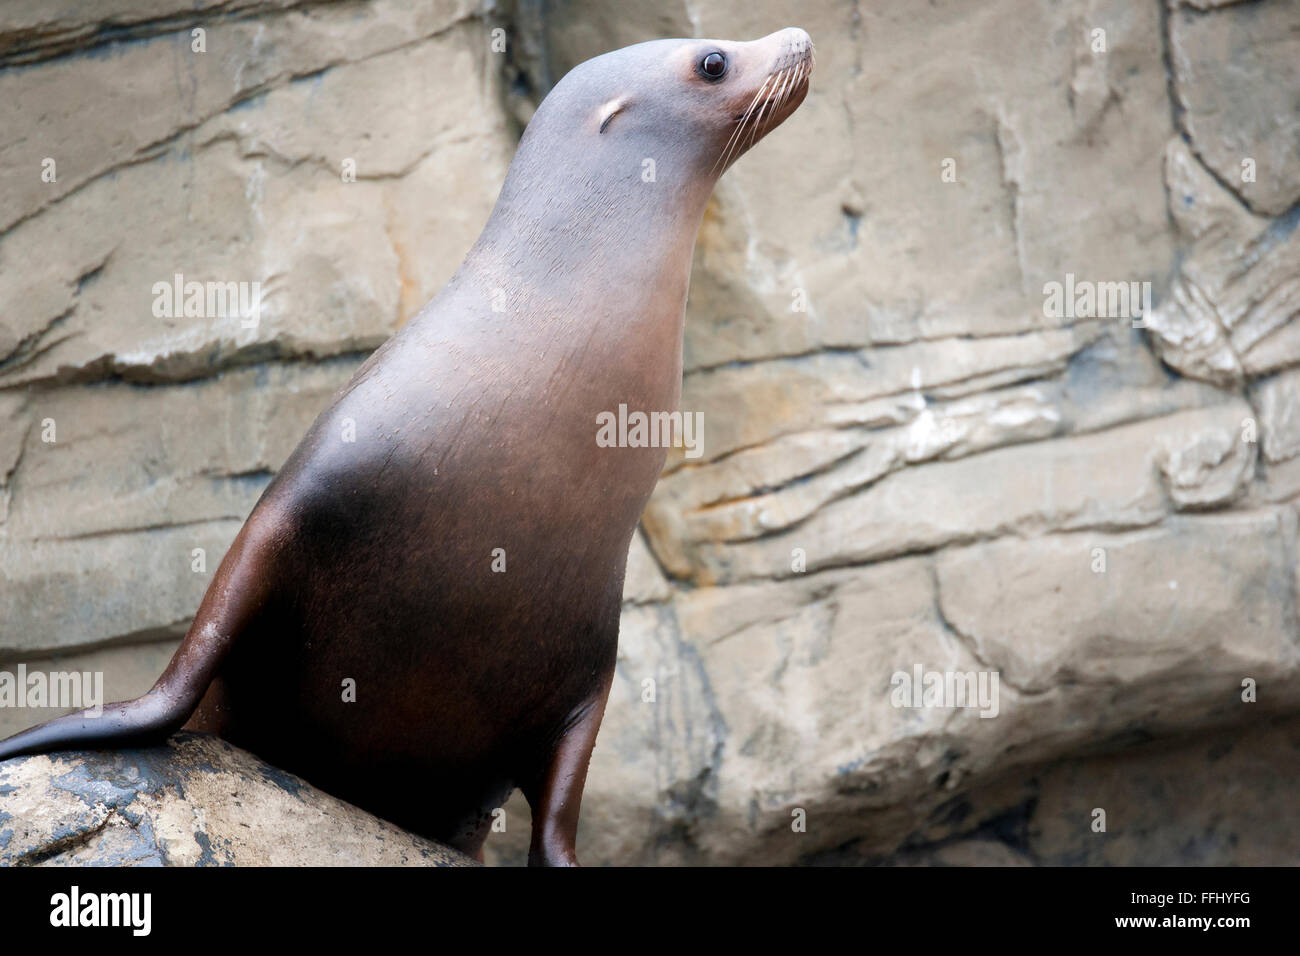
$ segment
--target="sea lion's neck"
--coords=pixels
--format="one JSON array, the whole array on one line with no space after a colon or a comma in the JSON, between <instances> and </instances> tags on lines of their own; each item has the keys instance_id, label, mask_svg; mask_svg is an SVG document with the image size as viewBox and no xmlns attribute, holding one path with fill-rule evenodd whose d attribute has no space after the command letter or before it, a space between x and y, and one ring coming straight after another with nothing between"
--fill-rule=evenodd
<instances>
[{"instance_id":1,"label":"sea lion's neck","mask_svg":"<svg viewBox=\"0 0 1300 956\"><path fill-rule=\"evenodd\" d=\"M606 294L615 293L623 302L639 288L660 296L683 285L688 278L693 247L708 196L708 189L678 187L670 184L617 181L593 184L591 180L568 176L563 182L548 181L531 190L527 187L506 188L466 263L468 268L500 278L508 288L511 272L526 267L532 289L546 289L568 301L592 305Z\"/></svg>"},{"instance_id":2,"label":"sea lion's neck","mask_svg":"<svg viewBox=\"0 0 1300 956\"><path fill-rule=\"evenodd\" d=\"M448 285L407 328L437 350L451 343L460 355L485 350L518 358L519 395L537 401L529 382L543 390L560 375L569 383L565 400L587 407L612 408L624 400L634 407L672 410L680 393L685 306L695 240L714 181L688 164L689 157L661 149L653 176L643 174L640 147L635 145L591 156L536 139L522 144L483 232Z\"/></svg>"},{"instance_id":3,"label":"sea lion's neck","mask_svg":"<svg viewBox=\"0 0 1300 956\"><path fill-rule=\"evenodd\" d=\"M466 259L464 270L509 292L518 273L527 273L527 291L589 310L618 302L635 308L638 295L644 294L646 305L653 308L680 296L675 312L684 302L693 246L713 182L712 175L701 173L688 145L605 140L570 142L546 125L534 123L525 134L482 235Z\"/></svg>"}]
</instances>

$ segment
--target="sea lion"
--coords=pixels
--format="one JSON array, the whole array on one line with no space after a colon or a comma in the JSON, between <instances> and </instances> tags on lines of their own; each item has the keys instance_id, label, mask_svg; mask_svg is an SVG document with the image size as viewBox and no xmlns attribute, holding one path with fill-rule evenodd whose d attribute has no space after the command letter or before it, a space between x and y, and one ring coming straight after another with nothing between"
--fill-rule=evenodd
<instances>
[{"instance_id":1,"label":"sea lion","mask_svg":"<svg viewBox=\"0 0 1300 956\"><path fill-rule=\"evenodd\" d=\"M608 448L596 443L598 417L619 408L673 411L680 399L685 306L694 244L708 198L721 172L798 108L809 90L813 45L804 30L789 28L751 42L680 39L641 43L585 61L562 78L528 123L489 221L459 269L434 299L364 363L268 485L219 567L181 646L153 688L139 699L50 721L0 742L0 759L33 752L160 741L179 728L212 732L382 817L479 857L495 809L517 785L533 807L530 864L573 864L581 791L614 671L624 570L631 537L666 458L664 447Z\"/></svg>"}]
</instances>

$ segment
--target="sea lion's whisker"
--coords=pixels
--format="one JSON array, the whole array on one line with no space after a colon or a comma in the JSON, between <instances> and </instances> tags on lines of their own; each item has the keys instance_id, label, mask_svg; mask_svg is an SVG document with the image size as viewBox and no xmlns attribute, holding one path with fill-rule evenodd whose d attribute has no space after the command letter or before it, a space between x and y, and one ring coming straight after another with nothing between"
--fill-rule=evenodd
<instances>
[{"instance_id":1,"label":"sea lion's whisker","mask_svg":"<svg viewBox=\"0 0 1300 956\"><path fill-rule=\"evenodd\" d=\"M777 101L774 112L784 106L796 85L795 80L799 70L799 65L794 65L788 69L787 75L782 85L777 93Z\"/></svg>"},{"instance_id":2,"label":"sea lion's whisker","mask_svg":"<svg viewBox=\"0 0 1300 956\"><path fill-rule=\"evenodd\" d=\"M756 121L762 110L763 104L766 100L766 96L770 95L769 84L774 84L774 76L768 76L746 111L738 128L736 145L743 141L744 135L747 128L752 128L752 124Z\"/></svg>"},{"instance_id":3,"label":"sea lion's whisker","mask_svg":"<svg viewBox=\"0 0 1300 956\"><path fill-rule=\"evenodd\" d=\"M773 83L775 77L769 74L746 110L736 132L736 145L743 141L743 137L747 126L756 119L757 112L761 114L762 103L765 99L765 94L769 93L769 84Z\"/></svg>"},{"instance_id":4,"label":"sea lion's whisker","mask_svg":"<svg viewBox=\"0 0 1300 956\"><path fill-rule=\"evenodd\" d=\"M809 75L807 58L803 58L797 67L795 80L789 87L784 98L784 102L788 102L793 96L797 90L801 88L807 81Z\"/></svg>"},{"instance_id":5,"label":"sea lion's whisker","mask_svg":"<svg viewBox=\"0 0 1300 956\"><path fill-rule=\"evenodd\" d=\"M724 169L734 156L750 148L778 111L788 104L798 90L809 81L815 61L815 52L810 44L806 51L802 51L798 59L781 66L768 75L741 116L727 141L713 170Z\"/></svg>"},{"instance_id":6,"label":"sea lion's whisker","mask_svg":"<svg viewBox=\"0 0 1300 956\"><path fill-rule=\"evenodd\" d=\"M742 137L742 152L752 147L756 136L763 123L764 114L770 104L776 85L774 81L772 90L768 93L751 118L748 128L748 142L744 142L744 137Z\"/></svg>"},{"instance_id":7,"label":"sea lion's whisker","mask_svg":"<svg viewBox=\"0 0 1300 956\"><path fill-rule=\"evenodd\" d=\"M799 68L799 64L791 64L786 70L786 74L781 85L778 89L774 98L773 109L768 119L784 106L796 84L796 78Z\"/></svg>"},{"instance_id":8,"label":"sea lion's whisker","mask_svg":"<svg viewBox=\"0 0 1300 956\"><path fill-rule=\"evenodd\" d=\"M747 148L752 147L760 130L775 111L775 104L779 89L787 78L787 68L783 68L775 74L777 81L774 85L772 93L768 97L759 111L756 119L751 129L750 140Z\"/></svg>"},{"instance_id":9,"label":"sea lion's whisker","mask_svg":"<svg viewBox=\"0 0 1300 956\"><path fill-rule=\"evenodd\" d=\"M803 81L805 61L801 59L792 72L792 79L785 92L783 99L783 104L788 101L795 91Z\"/></svg>"},{"instance_id":10,"label":"sea lion's whisker","mask_svg":"<svg viewBox=\"0 0 1300 956\"><path fill-rule=\"evenodd\" d=\"M727 161L733 148L743 134L745 126L772 78L770 75L764 82L745 111L731 137L724 148L723 154L714 168L715 172L719 167L725 167Z\"/></svg>"},{"instance_id":11,"label":"sea lion's whisker","mask_svg":"<svg viewBox=\"0 0 1300 956\"><path fill-rule=\"evenodd\" d=\"M789 95L793 97L795 91L809 81L809 61L803 60L800 64L800 76L790 89Z\"/></svg>"},{"instance_id":12,"label":"sea lion's whisker","mask_svg":"<svg viewBox=\"0 0 1300 956\"><path fill-rule=\"evenodd\" d=\"M736 128L724 148L723 152L714 168L715 172L721 166L725 166L727 160L736 141L743 132L746 123L754 107L758 102L766 85L765 81L738 122Z\"/></svg>"},{"instance_id":13,"label":"sea lion's whisker","mask_svg":"<svg viewBox=\"0 0 1300 956\"><path fill-rule=\"evenodd\" d=\"M787 86L782 99L783 106L790 101L807 79L807 59L802 57L796 65L792 75L792 82Z\"/></svg>"},{"instance_id":14,"label":"sea lion's whisker","mask_svg":"<svg viewBox=\"0 0 1300 956\"><path fill-rule=\"evenodd\" d=\"M777 75L778 79L772 91L767 98L759 113L755 131L766 124L775 111L779 102L781 92L789 78L788 66L780 70Z\"/></svg>"}]
</instances>

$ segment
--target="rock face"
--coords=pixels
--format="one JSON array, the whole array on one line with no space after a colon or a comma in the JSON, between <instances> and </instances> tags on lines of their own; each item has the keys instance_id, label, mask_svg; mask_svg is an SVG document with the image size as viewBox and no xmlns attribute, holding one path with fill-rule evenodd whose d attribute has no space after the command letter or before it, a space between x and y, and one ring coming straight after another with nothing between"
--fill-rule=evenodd
<instances>
[{"instance_id":1,"label":"rock face","mask_svg":"<svg viewBox=\"0 0 1300 956\"><path fill-rule=\"evenodd\" d=\"M472 866L474 861L453 849L415 836L336 799L218 739L185 732L161 747L17 758L0 765L0 865L197 866L262 865Z\"/></svg>"},{"instance_id":2,"label":"rock face","mask_svg":"<svg viewBox=\"0 0 1300 956\"><path fill-rule=\"evenodd\" d=\"M1133 738L1124 753L1076 758L1049 764L1028 775L1013 773L964 790L939 804L896 852L882 858L857 841L807 859L821 864L1129 866L1292 865L1300 858L1300 826L1294 812L1296 786L1300 786L1300 722L1293 717L1282 721L1259 721L1248 727L1149 744Z\"/></svg>"},{"instance_id":3,"label":"rock face","mask_svg":"<svg viewBox=\"0 0 1300 956\"><path fill-rule=\"evenodd\" d=\"M488 215L522 122L575 62L621 45L660 36L752 36L803 25L818 43L813 92L793 119L723 179L700 232L689 306L682 410L704 413L703 457L673 455L632 545L617 678L587 784L579 854L586 863L1021 862L1295 862L1296 841L1266 839L1258 818L1295 832L1296 810L1276 797L1300 770L1264 757L1294 737L1273 723L1300 708L1296 496L1300 495L1300 6L1287 0L885 0L848 4L14 2L0 10L0 662L103 672L113 696L138 693L182 634L227 545L296 440L362 358L438 290ZM260 282L261 319L246 329L239 316L157 315L155 287L180 275L199 282ZM998 676L998 708L896 707L896 675L935 672ZM527 808L513 800L506 834L493 834L490 859L523 859ZM1120 811L1124 843L1093 841L1091 810ZM1232 747L1242 775L1221 805L1218 757ZM6 733L54 709L0 709Z\"/></svg>"}]
</instances>

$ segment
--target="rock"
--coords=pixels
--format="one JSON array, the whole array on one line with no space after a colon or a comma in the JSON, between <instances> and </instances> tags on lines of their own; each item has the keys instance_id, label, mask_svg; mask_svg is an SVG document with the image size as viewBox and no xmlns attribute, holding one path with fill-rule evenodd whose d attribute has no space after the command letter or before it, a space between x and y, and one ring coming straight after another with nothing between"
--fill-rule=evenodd
<instances>
[{"instance_id":1,"label":"rock","mask_svg":"<svg viewBox=\"0 0 1300 956\"><path fill-rule=\"evenodd\" d=\"M1258 382L1251 401L1259 411L1259 428L1263 455L1271 463L1285 462L1300 454L1300 370L1289 370Z\"/></svg>"},{"instance_id":2,"label":"rock","mask_svg":"<svg viewBox=\"0 0 1300 956\"><path fill-rule=\"evenodd\" d=\"M983 664L1001 673L1003 682L1031 696L1056 689L1077 694L1086 683L1125 687L1124 700L1114 702L1108 719L1123 721L1126 707L1145 708L1143 686L1185 681L1194 686L1221 676L1224 699L1232 699L1243 675L1276 682L1280 688L1295 684L1298 645L1294 633L1294 561L1290 549L1295 536L1295 513L1289 509L1168 520L1160 529L1122 534L1092 532L1054 535L1027 541L1007 539L946 551L935 562L943 618ZM997 605L990 605L983 596L993 591L1001 596ZM1230 572L1238 587L1224 588L1223 581ZM1182 705L1193 709L1200 688ZM1188 594L1197 595L1193 613L1188 607ZM1168 699L1168 690L1159 690L1156 697Z\"/></svg>"},{"instance_id":3,"label":"rock","mask_svg":"<svg viewBox=\"0 0 1300 956\"><path fill-rule=\"evenodd\" d=\"M624 617L618 674L591 766L579 852L588 858L634 863L786 864L851 841L886 857L943 805L975 784L1072 754L1235 721L1253 724L1251 706L1240 699L1244 677L1264 688L1270 717L1300 708L1300 657L1294 604L1296 516L1288 507L1254 514L1188 515L1151 530L1054 534L944 549L933 558L914 557L766 582L694 589L667 608L638 607ZM1000 674L997 715L985 720L969 710L896 708L891 701L891 676L921 665L925 670ZM809 815L806 834L791 833L791 814L801 808ZM1098 547L1105 553L1105 572L1092 571ZM653 680L654 701L645 700L646 680Z\"/></svg>"},{"instance_id":4,"label":"rock","mask_svg":"<svg viewBox=\"0 0 1300 956\"><path fill-rule=\"evenodd\" d=\"M1031 775L1010 774L943 803L920 828L908 835L906 848L889 855L875 854L857 843L806 859L805 863L967 866L971 865L1124 866L1292 866L1300 853L1300 833L1293 816L1294 790L1300 783L1300 722L1292 718L1260 721L1248 729L1190 735L1159 742L1138 742L1125 752L1091 756L1047 765ZM1190 781L1251 781L1250 786L1189 786ZM1093 830L1097 810L1105 811L1105 831Z\"/></svg>"},{"instance_id":5,"label":"rock","mask_svg":"<svg viewBox=\"0 0 1300 956\"><path fill-rule=\"evenodd\" d=\"M624 587L624 601L642 603L667 600L671 597L671 587L656 563L653 555L640 535L634 535L629 552Z\"/></svg>"},{"instance_id":6,"label":"rock","mask_svg":"<svg viewBox=\"0 0 1300 956\"><path fill-rule=\"evenodd\" d=\"M1300 163L1296 163L1300 129L1294 94L1300 86L1300 33L1296 29L1294 6L1285 0L1246 4L1215 0L1177 1L1170 4L1169 30L1173 85L1182 120L1193 148L1209 169L1255 212L1271 216L1283 214L1300 199Z\"/></svg>"},{"instance_id":7,"label":"rock","mask_svg":"<svg viewBox=\"0 0 1300 956\"><path fill-rule=\"evenodd\" d=\"M0 574L13 585L0 590L0 661L101 644L181 636L228 546L267 483L301 437L307 425L354 370L354 360L236 370L174 390L82 385L24 394L10 419L18 444L12 473L22 478L22 495L10 499L0 539Z\"/></svg>"},{"instance_id":8,"label":"rock","mask_svg":"<svg viewBox=\"0 0 1300 956\"><path fill-rule=\"evenodd\" d=\"M312 866L355 865L473 866L475 862L457 851L406 832L326 794L219 739L182 732L162 746L109 752L81 752L19 758L0 763L0 865L183 866Z\"/></svg>"},{"instance_id":9,"label":"rock","mask_svg":"<svg viewBox=\"0 0 1300 956\"><path fill-rule=\"evenodd\" d=\"M1181 507L1229 501L1242 490L1254 460L1254 445L1241 440L1241 422L1253 414L1247 403L1236 401L1089 434L1008 447L947 461L928 462L900 470L871 467L870 450L841 466L855 477L846 483L853 495L833 487L816 502L819 507L777 513L758 534L716 534L716 518L697 533L689 518L676 534L681 564L669 563L674 573L707 584L790 576L795 548L805 553L807 571L874 561L1005 534L1031 534L1091 527L1143 527L1159 522L1167 512L1166 495ZM653 542L661 528L653 511L646 518ZM808 484L794 482L792 492L806 497ZM985 495L974 491L1001 487L1003 494Z\"/></svg>"},{"instance_id":10,"label":"rock","mask_svg":"<svg viewBox=\"0 0 1300 956\"><path fill-rule=\"evenodd\" d=\"M1173 216L1191 247L1173 283L1169 298L1153 311L1145 323L1162 358L1181 373L1225 386L1236 386L1245 378L1264 375L1295 364L1300 348L1295 318L1300 312L1300 286L1294 279L1300 267L1300 239L1294 215L1271 222L1249 213L1209 174L1180 139L1166 147L1166 171Z\"/></svg>"},{"instance_id":11,"label":"rock","mask_svg":"<svg viewBox=\"0 0 1300 956\"><path fill-rule=\"evenodd\" d=\"M110 57L70 55L36 63L0 76L0 126L42 130L0 151L0 176L13 185L0 228L6 230L0 273L0 384L115 378L157 382L207 377L222 367L274 358L309 358L371 351L440 287L475 237L499 187L511 150L503 116L489 106L495 91L480 82L488 45L469 41L479 29L470 10L455 3L417 4L381 0L354 11L328 3L309 12L269 8L260 16L207 22L207 53L197 53L173 8L170 31L129 31ZM260 318L252 329L237 316L158 315L156 284L170 284L177 273L188 281L258 283L264 286ZM55 161L53 183L40 176L46 159ZM344 177L345 160L354 163L355 182ZM40 253L53 243L61 249L57 258ZM310 123L290 122L308 110Z\"/></svg>"}]
</instances>

